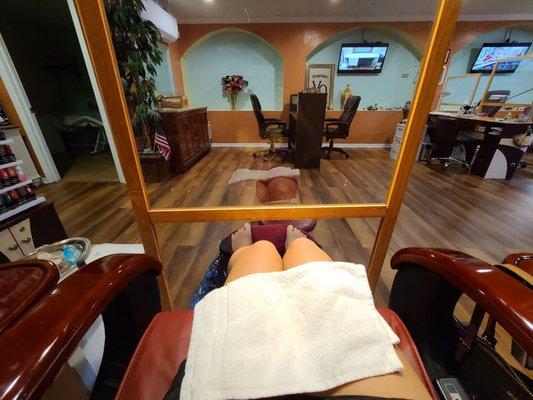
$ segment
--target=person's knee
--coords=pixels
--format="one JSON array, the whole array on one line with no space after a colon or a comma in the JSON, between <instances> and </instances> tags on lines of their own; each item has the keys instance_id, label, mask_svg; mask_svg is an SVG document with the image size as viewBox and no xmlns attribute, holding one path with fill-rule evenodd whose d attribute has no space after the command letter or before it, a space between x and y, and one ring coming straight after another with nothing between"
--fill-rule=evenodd
<instances>
[{"instance_id":1,"label":"person's knee","mask_svg":"<svg viewBox=\"0 0 533 400\"><path fill-rule=\"evenodd\" d=\"M266 252L273 252L278 253L278 252L274 244L269 241L265 240L259 240L251 245L251 247L255 250L253 251Z\"/></svg>"},{"instance_id":2,"label":"person's knee","mask_svg":"<svg viewBox=\"0 0 533 400\"><path fill-rule=\"evenodd\" d=\"M301 237L296 239L291 243L290 248L294 248L296 249L303 248L311 246L316 246L316 244L311 240L306 237Z\"/></svg>"}]
</instances>

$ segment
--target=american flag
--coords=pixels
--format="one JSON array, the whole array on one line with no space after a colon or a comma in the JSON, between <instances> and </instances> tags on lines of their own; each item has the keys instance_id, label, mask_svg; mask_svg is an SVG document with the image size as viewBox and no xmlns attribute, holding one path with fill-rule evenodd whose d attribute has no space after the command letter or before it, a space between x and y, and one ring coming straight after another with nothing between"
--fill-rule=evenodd
<instances>
[{"instance_id":1,"label":"american flag","mask_svg":"<svg viewBox=\"0 0 533 400\"><path fill-rule=\"evenodd\" d=\"M167 161L171 158L172 152L167 140L165 133L162 127L159 122L156 122L155 127L155 138L154 142L156 147L158 151L163 157Z\"/></svg>"}]
</instances>

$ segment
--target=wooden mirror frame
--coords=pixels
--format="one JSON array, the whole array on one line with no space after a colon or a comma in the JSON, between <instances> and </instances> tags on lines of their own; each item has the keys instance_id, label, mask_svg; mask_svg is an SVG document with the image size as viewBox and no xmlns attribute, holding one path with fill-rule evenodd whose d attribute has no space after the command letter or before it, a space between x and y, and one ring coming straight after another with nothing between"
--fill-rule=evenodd
<instances>
[{"instance_id":1,"label":"wooden mirror frame","mask_svg":"<svg viewBox=\"0 0 533 400\"><path fill-rule=\"evenodd\" d=\"M154 225L160 223L249 220L254 219L357 218L381 218L373 247L367 272L371 288L376 287L402 203L416 155L422 132L432 105L442 68L460 10L461 0L440 0L427 44L409 117L406 125L404 138L385 202L381 203L310 205L207 207L177 208L151 208L137 152L134 136L123 91L103 0L75 0L77 11L104 103L123 170L131 203L146 253L161 260L161 254ZM164 308L171 308L167 285L163 273L159 277L161 301Z\"/></svg>"}]
</instances>

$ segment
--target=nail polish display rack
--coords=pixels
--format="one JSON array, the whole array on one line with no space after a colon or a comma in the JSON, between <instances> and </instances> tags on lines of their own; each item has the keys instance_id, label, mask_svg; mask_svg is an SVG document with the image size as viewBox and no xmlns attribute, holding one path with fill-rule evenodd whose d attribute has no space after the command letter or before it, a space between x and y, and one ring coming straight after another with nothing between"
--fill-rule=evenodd
<instances>
[{"instance_id":1,"label":"nail polish display rack","mask_svg":"<svg viewBox=\"0 0 533 400\"><path fill-rule=\"evenodd\" d=\"M6 186L0 187L0 201L6 206L6 196L10 196L12 201L7 207L1 207L2 211L0 214L0 221L3 221L13 216L31 208L36 205L44 202L45 198L41 196L37 196L33 195L24 197L20 195L20 188L31 187L32 180L27 179L21 182L17 177L18 181ZM0 164L0 170L6 170L9 168L14 168L23 164L23 160L18 160L8 163ZM6 139L4 140L0 140L0 146L13 144L12 139ZM12 191L19 193L19 197L15 199L9 194L14 192Z\"/></svg>"}]
</instances>

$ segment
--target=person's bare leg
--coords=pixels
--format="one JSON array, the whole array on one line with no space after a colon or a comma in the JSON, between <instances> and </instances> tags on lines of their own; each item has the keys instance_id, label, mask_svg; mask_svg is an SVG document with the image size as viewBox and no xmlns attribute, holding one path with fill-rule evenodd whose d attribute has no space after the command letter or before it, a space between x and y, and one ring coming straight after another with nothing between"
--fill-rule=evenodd
<instances>
[{"instance_id":1,"label":"person's bare leg","mask_svg":"<svg viewBox=\"0 0 533 400\"><path fill-rule=\"evenodd\" d=\"M332 261L328 254L321 249L312 241L306 238L305 235L291 225L288 225L287 232L286 251L283 260L283 269L286 270L311 261Z\"/></svg>"},{"instance_id":2,"label":"person's bare leg","mask_svg":"<svg viewBox=\"0 0 533 400\"><path fill-rule=\"evenodd\" d=\"M232 246L234 252L229 261L228 266L228 275L225 284L244 276L255 273L282 271L283 267L282 260L275 246L271 243L267 241L259 241L252 244L251 232L251 228L249 224L245 224L243 228L234 233L231 238Z\"/></svg>"}]
</instances>

